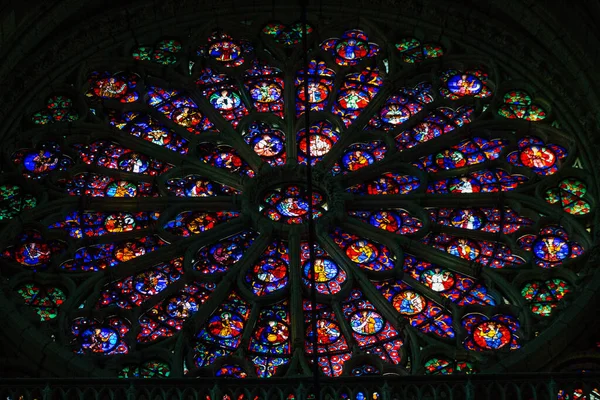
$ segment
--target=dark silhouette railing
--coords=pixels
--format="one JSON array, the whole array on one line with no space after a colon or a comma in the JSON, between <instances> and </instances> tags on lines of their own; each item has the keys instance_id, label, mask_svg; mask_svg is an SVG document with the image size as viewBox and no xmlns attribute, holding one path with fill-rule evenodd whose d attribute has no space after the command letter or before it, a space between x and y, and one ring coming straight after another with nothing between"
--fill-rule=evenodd
<instances>
[{"instance_id":1,"label":"dark silhouette railing","mask_svg":"<svg viewBox=\"0 0 600 400\"><path fill-rule=\"evenodd\" d=\"M486 374L454 376L396 376L326 379L319 380L320 392L318 396L312 392L313 379L309 378L285 378L264 380L250 379L121 379L0 379L0 400L182 400L307 400L311 399L334 400L342 399L363 400L474 400L500 399L507 400L536 400L555 399L600 400L600 374L595 373L568 374L512 374L492 375Z\"/></svg>"}]
</instances>

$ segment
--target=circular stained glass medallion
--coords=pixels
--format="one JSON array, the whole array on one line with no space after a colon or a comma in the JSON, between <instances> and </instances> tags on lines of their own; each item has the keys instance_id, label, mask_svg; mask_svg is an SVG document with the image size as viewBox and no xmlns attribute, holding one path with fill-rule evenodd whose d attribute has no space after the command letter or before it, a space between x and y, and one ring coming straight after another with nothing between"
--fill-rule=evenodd
<instances>
[{"instance_id":1,"label":"circular stained glass medallion","mask_svg":"<svg viewBox=\"0 0 600 400\"><path fill-rule=\"evenodd\" d=\"M426 302L424 298L419 294L411 290L407 290L400 293L396 295L393 299L393 304L396 309L402 314L407 315L414 315L419 313L423 311L426 306Z\"/></svg>"},{"instance_id":2,"label":"circular stained glass medallion","mask_svg":"<svg viewBox=\"0 0 600 400\"><path fill-rule=\"evenodd\" d=\"M384 321L381 315L373 311L367 310L363 310L352 315L350 319L350 323L352 330L358 334L363 335L375 335L383 329L384 325Z\"/></svg>"},{"instance_id":3,"label":"circular stained glass medallion","mask_svg":"<svg viewBox=\"0 0 600 400\"><path fill-rule=\"evenodd\" d=\"M472 75L468 74L461 75L456 75L451 77L448 81L448 89L454 94L461 96L470 96L478 94L483 89L483 84L480 79Z\"/></svg>"},{"instance_id":4,"label":"circular stained glass medallion","mask_svg":"<svg viewBox=\"0 0 600 400\"><path fill-rule=\"evenodd\" d=\"M259 207L264 215L271 220L288 224L301 224L308 221L310 209L309 205L308 192L304 185L289 185L282 187L277 187L266 192ZM327 211L328 207L324 194L320 190L316 189L312 191L312 201L313 219L318 219Z\"/></svg>"},{"instance_id":5,"label":"circular stained glass medallion","mask_svg":"<svg viewBox=\"0 0 600 400\"><path fill-rule=\"evenodd\" d=\"M242 334L244 323L243 318L236 313L223 312L222 314L213 316L208 323L208 328L211 334L220 339L229 339L237 337Z\"/></svg>"},{"instance_id":6,"label":"circular stained glass medallion","mask_svg":"<svg viewBox=\"0 0 600 400\"><path fill-rule=\"evenodd\" d=\"M503 347L510 343L511 339L511 333L509 329L502 324L492 321L487 321L477 327L473 335L474 341L483 349L495 350Z\"/></svg>"},{"instance_id":7,"label":"circular stained glass medallion","mask_svg":"<svg viewBox=\"0 0 600 400\"><path fill-rule=\"evenodd\" d=\"M553 262L558 262L567 258L571 251L567 241L560 237L548 236L549 237L544 237L534 242L533 247L534 252L537 257L543 260Z\"/></svg>"}]
</instances>

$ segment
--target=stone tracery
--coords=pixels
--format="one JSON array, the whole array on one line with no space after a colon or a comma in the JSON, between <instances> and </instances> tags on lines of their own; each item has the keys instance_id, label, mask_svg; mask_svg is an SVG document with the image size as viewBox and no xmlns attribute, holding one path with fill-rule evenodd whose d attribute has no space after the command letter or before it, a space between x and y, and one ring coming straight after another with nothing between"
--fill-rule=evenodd
<instances>
[{"instance_id":1,"label":"stone tracery","mask_svg":"<svg viewBox=\"0 0 600 400\"><path fill-rule=\"evenodd\" d=\"M414 193L415 197L429 186L424 182L432 183L435 185L432 189L430 185L429 190L438 193L451 192L472 193L479 192L473 188L481 187L481 192L491 192L504 191L507 189L511 189L517 186L510 180L502 180L509 174L512 176L518 176L517 183L521 181L520 177L524 177L534 182L523 184L532 187L535 185L535 170L515 169L510 170L511 161L504 158L496 164L484 164L484 166L495 165L499 165L509 168L509 173L502 169L495 170L489 169L476 170L478 169L460 170L466 172L460 175L458 183L451 180L454 178L448 178L449 175L440 175L438 180L436 175L427 178L427 181L420 179L423 175L417 171L414 175L409 173L402 175L408 179L415 181L416 176L420 188L412 186L409 195ZM111 194L117 195L124 197L136 197L141 193L145 193L151 196L158 194L161 195L165 193L163 184L159 178L157 183L153 182L158 186L157 190L146 189L151 181L140 180L133 176L128 176L133 179L128 180L124 179L118 180L116 175L107 174L102 177L101 184L96 184L94 180L88 182L87 175L83 186L77 184L82 180L78 177L74 177L78 179L69 181L68 174L65 182L56 186L60 187L67 187L70 182L76 187L84 187L92 193L102 193L107 196L111 196ZM176 143L172 150L179 149L180 154L184 149L191 149L185 151L195 152L192 148L195 143L190 136L186 136L183 132L174 125L165 123L169 121L167 121L154 115L150 118L156 118L156 121L143 121L136 125L136 121L139 121L140 116L136 116L126 121L127 125L132 123L138 127L127 131L137 137L136 133L143 135L146 131L151 139L147 141L154 145L165 145L169 143ZM442 124L442 129L439 134L429 134L426 132L421 136L419 131L413 137L418 144L414 145L394 146L393 141L390 147L390 137L381 134L377 138L388 145L390 149L395 147L404 150L413 148L417 150L421 144L431 141L446 135L450 132L455 130L459 132L462 125L472 123L483 120L496 110L492 107L487 114L481 112L481 110L476 110L476 116L473 117L473 121L469 121L470 117L464 118L461 116L456 117L456 114L452 114L452 110L440 110L437 114L433 113L431 118ZM379 104L383 106L383 101L381 97L374 97L370 99L362 94L357 92L356 85L351 79L347 82L348 88L348 95L357 95L357 102L354 104L354 97L350 97L350 102L344 100L337 101L332 109L333 114L337 114L341 117L344 124L348 127L353 127L352 123L355 119L354 116L360 116L360 113L356 114L355 111L365 109L366 105L362 105L361 101L371 102L375 103L379 98ZM247 150L242 154L238 155L240 162L237 162L236 156L229 153L227 148L221 146L216 153L214 150L207 150L208 158L204 158L210 163L217 164L221 161L223 166L227 169L234 172L241 170L245 171L244 174L249 176L254 173L260 176L260 172L255 169L257 159L252 160L245 157L249 154ZM381 157L375 161L369 162L370 158L366 157L368 166L373 164L373 169L363 171L363 177L368 177L376 181L381 174L377 174L370 172L379 169L379 172L396 174L397 172L393 170L394 166L403 161L404 156L397 156L403 152L396 153L392 150L389 151L393 154L386 154L385 157ZM190 233L182 236L188 236L201 231L205 228L198 227L192 219L188 221L185 217L181 217L181 223L176 220L183 214L180 212L174 213L164 209L160 211L170 215L167 220L164 216L156 225L160 225L164 222L171 223L172 220L176 226L184 226ZM405 192L401 188L397 188L397 181L388 179L383 181L379 180L377 185L372 185L371 188L377 189L367 190L359 188L355 193L359 195L357 192L365 192L369 194L377 193L381 187L382 192L401 193ZM337 148L332 146L329 150L334 152L327 158L327 154L323 154L324 158L321 164L331 166L335 156L341 155L340 150L350 148L348 136L344 137L345 130L340 130L341 141ZM258 94L255 97L252 93L253 88L245 88L250 92L250 96L256 104L252 103L257 111L261 106L257 103L269 103L279 101L281 97L274 96L269 97L270 95L266 97ZM244 185L232 178L218 180L224 175L215 176L215 181L222 185L232 184L236 190L244 195ZM349 260L356 261L370 262L369 258L368 251L361 251L359 255L354 258L354 252ZM203 167L199 167L194 171L204 178L213 178L213 176L206 176L206 173L213 170ZM564 142L558 142L567 148L569 155L577 152L576 147ZM577 228L573 229L574 224L570 229L575 232L579 237L583 237L584 244L586 233ZM471 251L465 248L464 243L460 242L456 247L458 253ZM498 249L505 240L497 241L488 241L494 249ZM173 122L178 125L182 125L182 119L175 117L171 118L165 114ZM136 174L136 167L128 167L128 170L124 167L122 171ZM295 133L285 130L285 134L288 140L292 140ZM561 136L557 131L549 135L556 140L561 140ZM395 249L399 256L397 259L397 263L407 255ZM519 157L520 165L514 165L518 167L528 167L523 161L524 157ZM425 220L420 220L425 226L424 233L432 223ZM497 137L507 138L512 137L504 132L500 132ZM170 171L171 176L180 179L184 178L184 175L176 176L176 171ZM181 166L173 156L167 159L174 162L177 168ZM544 227L539 222L539 217L535 217L535 227ZM435 143L456 144L456 142L452 143L452 140L448 139L449 140L439 141ZM389 171L385 171L375 163L382 162ZM340 255L334 252L331 256L336 260L341 260ZM198 108L203 111L207 109L206 104L198 104ZM152 149L149 153L153 156L158 156L159 152ZM514 145L517 141L517 139L510 140L511 149L514 149ZM389 119L389 111L382 120L396 121L393 119ZM519 133L520 129L514 128L517 133L516 138L524 137ZM505 211L504 208L499 208L498 212L503 216ZM360 227L350 220L347 224L354 224L353 229ZM95 110L100 113L103 111L101 106L95 108ZM345 80L346 75L340 74L339 80ZM269 111L277 114L279 112L277 108ZM233 146L238 151L240 141ZM361 210L376 210L368 206L368 208L361 208ZM346 264L342 263L341 269L348 268ZM68 139L64 145L65 148L70 145ZM342 182L350 182L354 177L349 176L347 181ZM332 224L328 226L333 226L333 222L327 219L327 224ZM497 299L503 298L501 294L496 294ZM555 169L565 168L561 165L557 165ZM124 123L122 121L116 122L117 126ZM288 97L282 96L287 101L292 100ZM470 254L465 253L467 259L470 259ZM221 121L218 125L219 129L223 126ZM416 158L409 157L409 161L416 160ZM140 92L141 99L144 97L142 90ZM149 130L145 130L150 125L154 126ZM250 105L246 99L247 108L252 106ZM147 79L147 76L142 76L141 80ZM395 239L386 238L393 243ZM188 140L192 144L185 146ZM533 235L540 231L537 228ZM399 240L400 246L405 243ZM453 93L450 85L448 90ZM155 134L160 131L160 137ZM491 313L488 318L494 318ZM143 168L137 167L138 172ZM479 236L475 240L482 240ZM434 111L434 108L430 108L429 111ZM182 137L177 139L177 134ZM354 170L349 168L349 173ZM457 234L457 231L452 231L452 233ZM261 101L269 98L269 101ZM364 261L361 256L367 260L369 261ZM448 251L449 255L454 253ZM401 143L408 143L406 140ZM143 149L150 149L148 146ZM200 129L205 129L205 125ZM462 169L462 165L457 167ZM527 192L525 190L518 193ZM489 207L489 203L484 205ZM245 210L241 210L243 215ZM401 220L401 225L405 222ZM444 121L445 117L449 120ZM136 143L138 142L130 142L131 144ZM243 91L244 87L239 89ZM120 115L115 118L121 118ZM174 141L170 138L176 138ZM163 156L164 152L159 154ZM343 114L347 112L347 116ZM247 165L243 164L247 161ZM123 165L127 164L123 161ZM566 164L568 169L568 161ZM390 206L386 203L386 207ZM334 250L330 248L326 250ZM137 254L132 250L133 254ZM377 306L381 306L380 302ZM451 129L446 127L451 126ZM137 150L137 147L132 150ZM349 209L350 212L355 212ZM171 235L170 239L174 238ZM302 149L300 143L300 150ZM142 165L144 163L137 163ZM105 186L102 185L107 182ZM114 181L115 184L111 186ZM505 155L508 153L502 153ZM179 211L185 211L183 209ZM300 158L298 161L301 162ZM385 87L385 82L383 86ZM330 95L335 96L335 94Z\"/></svg>"}]
</instances>

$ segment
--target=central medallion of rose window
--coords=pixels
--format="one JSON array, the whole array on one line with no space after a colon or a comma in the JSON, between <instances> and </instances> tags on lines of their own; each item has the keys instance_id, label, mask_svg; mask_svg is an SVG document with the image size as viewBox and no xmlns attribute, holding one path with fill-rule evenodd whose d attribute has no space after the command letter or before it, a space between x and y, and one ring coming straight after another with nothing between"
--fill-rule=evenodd
<instances>
[{"instance_id":1,"label":"central medallion of rose window","mask_svg":"<svg viewBox=\"0 0 600 400\"><path fill-rule=\"evenodd\" d=\"M274 221L290 224L301 224L308 221L310 213L308 190L303 186L295 184L289 184L276 187L265 192L262 198L262 202L259 208L263 215ZM325 196L319 189L312 190L312 198L313 218L316 219L322 216L328 208Z\"/></svg>"}]
</instances>

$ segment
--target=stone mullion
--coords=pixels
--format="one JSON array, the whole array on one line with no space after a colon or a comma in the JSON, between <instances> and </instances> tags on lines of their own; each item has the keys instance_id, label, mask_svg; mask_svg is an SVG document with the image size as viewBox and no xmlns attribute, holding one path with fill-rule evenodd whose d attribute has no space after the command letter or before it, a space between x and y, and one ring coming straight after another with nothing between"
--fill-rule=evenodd
<instances>
[{"instance_id":1,"label":"stone mullion","mask_svg":"<svg viewBox=\"0 0 600 400\"><path fill-rule=\"evenodd\" d=\"M498 291L502 294L507 296L511 305L517 309L522 310L527 310L529 306L520 292L520 288L512 285L504 276L493 269L482 269L481 277L483 282L488 286L486 282L492 282L499 288L494 288L493 291ZM540 274L540 279L545 280L545 271L533 267L528 273ZM522 314L527 316L527 311ZM500 303L495 306L504 305Z\"/></svg>"},{"instance_id":2,"label":"stone mullion","mask_svg":"<svg viewBox=\"0 0 600 400\"><path fill-rule=\"evenodd\" d=\"M340 139L333 147L323 158L323 160L319 163L323 169L328 169L339 159L346 148L355 141L357 136L365 132L363 129L377 110L383 105L387 98L393 90L388 86L384 86L369 103L365 109L361 112L359 117L351 123L351 124L347 129L343 129Z\"/></svg>"},{"instance_id":3,"label":"stone mullion","mask_svg":"<svg viewBox=\"0 0 600 400\"><path fill-rule=\"evenodd\" d=\"M358 282L358 286L368 300L372 302L376 309L385 308L385 314L389 313L385 299L381 299L381 294L374 288L372 284L363 272L353 263L346 257L340 249L332 240L328 235L320 235L319 240L323 247L340 267L347 271L349 275L356 280L354 287L357 287L356 282ZM354 338L348 321L344 315L341 302L332 302L332 308L334 311L342 332L352 348L358 348L358 345ZM393 321L398 317L390 313L387 318L391 315Z\"/></svg>"},{"instance_id":4,"label":"stone mullion","mask_svg":"<svg viewBox=\"0 0 600 400\"><path fill-rule=\"evenodd\" d=\"M331 308L340 327L340 330L347 342L349 347L345 352L351 352L354 356L359 348L357 341L353 337L351 328L347 319L345 318L341 304L342 303L336 302L331 305ZM316 314L313 314L312 318L316 318ZM311 358L315 356L312 353Z\"/></svg>"},{"instance_id":5,"label":"stone mullion","mask_svg":"<svg viewBox=\"0 0 600 400\"><path fill-rule=\"evenodd\" d=\"M417 333L415 328L408 324L404 327L403 334L403 347L405 351L405 358L401 362L409 362L405 359L410 357L411 367L409 373L416 374L419 370L424 361L422 358L421 351L423 347L419 340L422 336ZM446 354L453 354L455 347L438 341L437 346L442 346L446 348Z\"/></svg>"},{"instance_id":6,"label":"stone mullion","mask_svg":"<svg viewBox=\"0 0 600 400\"><path fill-rule=\"evenodd\" d=\"M398 243L403 251L414 255L419 258L448 268L457 272L472 276L480 270L482 266L477 263L470 263L464 260L433 248L414 239L404 236L386 232L354 218L350 218L344 225L350 227L352 231L358 232L370 238L384 242L394 242Z\"/></svg>"},{"instance_id":7,"label":"stone mullion","mask_svg":"<svg viewBox=\"0 0 600 400\"><path fill-rule=\"evenodd\" d=\"M560 210L533 196L513 191L511 192L487 193L459 194L444 194L410 193L403 195L354 195L353 200L350 204L350 208L356 210L372 210L372 211L389 208L407 207L412 204L416 204L421 207L444 208L489 207L499 207L500 203L510 206L511 203L520 203L528 208L540 211L554 219L560 220L568 216Z\"/></svg>"},{"instance_id":8,"label":"stone mullion","mask_svg":"<svg viewBox=\"0 0 600 400\"><path fill-rule=\"evenodd\" d=\"M330 92L323 111L327 113L333 114L333 108L337 101L339 96L340 89L343 83L346 74L342 73L343 69L339 68L336 63L331 69L333 69L335 73L335 76L331 92ZM328 62L327 64L328 58L322 60L326 62L327 67L329 68ZM333 118L339 118L337 115Z\"/></svg>"},{"instance_id":9,"label":"stone mullion","mask_svg":"<svg viewBox=\"0 0 600 400\"><path fill-rule=\"evenodd\" d=\"M245 324L245 328L242 335L240 343L234 354L242 358L250 359L249 348L248 348L252 335L257 327L261 311L264 305L259 305L257 304L252 307L248 319ZM250 375L254 375L254 370L248 371Z\"/></svg>"},{"instance_id":10,"label":"stone mullion","mask_svg":"<svg viewBox=\"0 0 600 400\"><path fill-rule=\"evenodd\" d=\"M497 193L487 193L433 194L422 193L416 194L408 194L409 200L418 201L420 205L424 207L441 208L454 208L477 207L499 207L499 205L509 203L512 201L525 201L526 205L536 200L533 196L523 195L513 192L499 192Z\"/></svg>"},{"instance_id":11,"label":"stone mullion","mask_svg":"<svg viewBox=\"0 0 600 400\"><path fill-rule=\"evenodd\" d=\"M228 296L236 286L237 277L241 272L246 270L251 262L253 262L265 249L270 239L267 235L260 235L248 249L241 260L233 266L230 269L225 275L211 296L203 305L200 311L191 318L189 324L193 332L198 332L210 316L224 303ZM250 302L249 306L253 309L258 306ZM249 329L246 322L244 330Z\"/></svg>"},{"instance_id":12,"label":"stone mullion","mask_svg":"<svg viewBox=\"0 0 600 400\"><path fill-rule=\"evenodd\" d=\"M223 117L202 94L198 88L194 88L191 92L191 95L201 111L213 124L225 141L233 147L244 160L246 160L253 170L257 172L262 164L262 160L246 143L230 122ZM203 139L201 133L195 143L197 143Z\"/></svg>"},{"instance_id":13,"label":"stone mullion","mask_svg":"<svg viewBox=\"0 0 600 400\"><path fill-rule=\"evenodd\" d=\"M414 206L415 203L405 199L405 195L368 195L364 196L358 195L350 195L351 200L347 201L347 207L348 211L377 211L386 209L407 208Z\"/></svg>"},{"instance_id":14,"label":"stone mullion","mask_svg":"<svg viewBox=\"0 0 600 400\"><path fill-rule=\"evenodd\" d=\"M256 112L253 104L253 100L244 83L243 75L240 74L233 77L229 76L235 84L234 85L239 89L239 93L242 101L248 110L249 114Z\"/></svg>"},{"instance_id":15,"label":"stone mullion","mask_svg":"<svg viewBox=\"0 0 600 400\"><path fill-rule=\"evenodd\" d=\"M462 140L469 138L473 136L473 131L477 129L492 129L497 127L506 130L508 129L506 125L495 123L492 121L480 120L456 128L448 133L416 146L412 148L399 151L389 150L394 152L386 159L376 165L382 165L391 166L387 169L393 170L392 166L400 162L409 163L429 154L433 154L441 149L454 145ZM424 105L423 110L391 131L384 133L393 139L400 133L413 127L432 111L442 106L457 106L457 104L443 104L447 102L438 100ZM337 145L344 148L351 144L357 134L363 133L362 126L356 125L357 120L350 127L334 148L328 154L323 161L325 166L332 163L331 158L335 160L339 158L341 151L337 150ZM381 107L389 95L393 93L393 90L386 88L386 96L379 97L379 92L376 98L378 100L377 107ZM510 125L517 129L529 129L529 126L522 123L525 121L511 121ZM487 167L489 163L483 163L468 167L472 170L476 170ZM371 117L366 110L362 113ZM498 161L491 161L495 165ZM467 171L462 168L461 173Z\"/></svg>"},{"instance_id":16,"label":"stone mullion","mask_svg":"<svg viewBox=\"0 0 600 400\"><path fill-rule=\"evenodd\" d=\"M435 302L444 308L444 311L448 311L452 316L456 315L456 311L458 306L449 299L442 296L437 292L426 286L419 281L413 278L407 274L403 274L402 281L403 281L426 297L430 300Z\"/></svg>"},{"instance_id":17,"label":"stone mullion","mask_svg":"<svg viewBox=\"0 0 600 400\"><path fill-rule=\"evenodd\" d=\"M319 243L325 251L339 267L346 271L348 275L348 280L352 279L355 270L353 265L349 262L345 258L341 253L339 247L329 238L327 234L317 233ZM340 301L332 301L331 308L340 327L341 332L347 341L349 347L348 352L356 353L355 352L358 346L353 337L350 327L348 326L342 310ZM317 317L317 310L313 310L311 320ZM314 358L314 353L309 356Z\"/></svg>"},{"instance_id":18,"label":"stone mullion","mask_svg":"<svg viewBox=\"0 0 600 400\"><path fill-rule=\"evenodd\" d=\"M56 319L59 326L66 326L73 313L83 310L91 310L99 298L100 291L104 286L106 284L112 282L106 279L105 274L97 273L91 273L92 276L84 281L78 284L73 288L67 287L70 291L66 301L61 306L61 311ZM72 276L69 275L61 278L61 283L65 284L65 278L71 281L75 281ZM101 284L99 291L96 288ZM83 304L84 308L78 308Z\"/></svg>"},{"instance_id":19,"label":"stone mullion","mask_svg":"<svg viewBox=\"0 0 600 400\"><path fill-rule=\"evenodd\" d=\"M206 97L202 93L200 89L195 85L193 88L189 90L190 96L194 101L203 115L209 119L221 135L228 139L232 137L239 136L232 125L230 121L226 120L217 109L216 110ZM197 137L201 138L203 133L200 133Z\"/></svg>"},{"instance_id":20,"label":"stone mullion","mask_svg":"<svg viewBox=\"0 0 600 400\"><path fill-rule=\"evenodd\" d=\"M126 131L110 125L106 125L99 123L82 123L76 122L77 126L78 135L85 135L90 137L91 141L100 140L100 139L114 141L135 151L138 151L146 155L174 165L180 165L183 161L185 156L177 152L137 137ZM66 143L74 143L78 141L70 138L73 136L67 136Z\"/></svg>"},{"instance_id":21,"label":"stone mullion","mask_svg":"<svg viewBox=\"0 0 600 400\"><path fill-rule=\"evenodd\" d=\"M226 185L239 190L243 188L242 180L245 179L245 175L241 175L240 173L232 173L225 169L212 166L199 160L193 160L189 163L185 163L186 174L196 172L203 177L207 178Z\"/></svg>"},{"instance_id":22,"label":"stone mullion","mask_svg":"<svg viewBox=\"0 0 600 400\"><path fill-rule=\"evenodd\" d=\"M135 198L117 198L93 197L73 198L77 200L82 199L80 207L86 210L91 209L99 211L153 211L157 209L164 209L167 207L174 207L180 209L193 209L207 211L239 210L238 201L238 196L232 196L199 197L194 198L170 196ZM68 204L79 205L79 200Z\"/></svg>"},{"instance_id":23,"label":"stone mullion","mask_svg":"<svg viewBox=\"0 0 600 400\"><path fill-rule=\"evenodd\" d=\"M292 345L293 352L297 349L301 349L303 352L305 337L304 316L302 286L302 276L300 258L300 237L298 231L292 231L289 236L289 240L288 244L290 260L290 321Z\"/></svg>"},{"instance_id":24,"label":"stone mullion","mask_svg":"<svg viewBox=\"0 0 600 400\"><path fill-rule=\"evenodd\" d=\"M84 235L82 238L76 239L70 237L70 241L73 243L73 248L78 248L92 244L103 244L133 240L147 236L152 236L156 234L156 230L150 225L148 228L144 229L128 231L128 232L111 233L91 238ZM53 232L62 231L58 229L54 231L54 229L49 232Z\"/></svg>"},{"instance_id":25,"label":"stone mullion","mask_svg":"<svg viewBox=\"0 0 600 400\"><path fill-rule=\"evenodd\" d=\"M459 228L455 228L450 226L440 225L433 225L433 228L429 231L434 234L447 234L456 237L462 237L475 240L479 240L503 243L509 247L512 247L507 235L500 232L496 233L485 232L478 230L472 230ZM517 249L519 248L515 247Z\"/></svg>"},{"instance_id":26,"label":"stone mullion","mask_svg":"<svg viewBox=\"0 0 600 400\"><path fill-rule=\"evenodd\" d=\"M190 144L195 138L195 134L189 131L183 126L176 123L161 112L156 108L146 104L147 109L143 111L164 126L169 130L186 139ZM159 107L170 102L168 100L156 106Z\"/></svg>"},{"instance_id":27,"label":"stone mullion","mask_svg":"<svg viewBox=\"0 0 600 400\"><path fill-rule=\"evenodd\" d=\"M218 181L241 190L240 178L236 179L232 174L215 167L209 165L197 159L193 158L190 154L194 154L193 144L196 139L188 140L189 148L186 156L132 135L123 130L117 128L113 128L107 134L105 140L114 140L124 146L147 155L180 167L194 169L204 176ZM85 130L93 130L96 125L89 124L85 126ZM146 175L140 174L141 177L152 179L159 179L161 176L153 177ZM118 174L120 170L112 170L108 169L107 171L113 171Z\"/></svg>"},{"instance_id":28,"label":"stone mullion","mask_svg":"<svg viewBox=\"0 0 600 400\"><path fill-rule=\"evenodd\" d=\"M364 168L360 169L349 174L335 176L332 180L339 182L344 187L350 187L360 183L365 183L381 177L385 173L391 172L394 173L412 176L418 179L421 185L416 190L416 192L423 192L427 187L427 182L429 181L427 173L410 164L399 162L392 157L391 157L379 162L377 162Z\"/></svg>"},{"instance_id":29,"label":"stone mullion","mask_svg":"<svg viewBox=\"0 0 600 400\"><path fill-rule=\"evenodd\" d=\"M298 120L296 117L296 89L295 85L296 71L289 68L285 68L284 85L284 97L285 101L284 128L286 148L286 164L295 165L297 164L297 157L296 128L296 122L305 118L304 113Z\"/></svg>"},{"instance_id":30,"label":"stone mullion","mask_svg":"<svg viewBox=\"0 0 600 400\"><path fill-rule=\"evenodd\" d=\"M79 197L71 196L65 196L63 198L51 201L42 206L36 207L30 210L26 210L21 213L20 216L21 221L27 221L31 220L36 221L41 221L47 217L62 212L64 208L72 207L73 209L77 208L80 201Z\"/></svg>"},{"instance_id":31,"label":"stone mullion","mask_svg":"<svg viewBox=\"0 0 600 400\"><path fill-rule=\"evenodd\" d=\"M196 198L190 198L170 196L135 198L86 197L66 196L63 198L52 201L46 205L29 210L20 215L22 220L42 220L47 217L62 211L65 209L78 210L111 211L115 212L120 211L124 212L151 211L162 210L169 206L192 209L199 209L209 211L236 210L240 209L237 195L231 196L220 196Z\"/></svg>"},{"instance_id":32,"label":"stone mullion","mask_svg":"<svg viewBox=\"0 0 600 400\"><path fill-rule=\"evenodd\" d=\"M512 314L520 320L521 328L530 339L534 332L536 323L533 314L529 309L530 305L520 293L521 287L517 287L509 282L505 277L493 270L489 269L484 269L482 272L482 277L487 281L491 281L498 288L494 288L494 291L498 291L502 295L507 297L511 307ZM540 271L538 267L529 271L538 274L538 278L543 281L548 277L543 273L546 271ZM501 307L505 305L500 301L495 307Z\"/></svg>"},{"instance_id":33,"label":"stone mullion","mask_svg":"<svg viewBox=\"0 0 600 400\"><path fill-rule=\"evenodd\" d=\"M136 319L152 308L158 304L175 295L180 291L187 285L197 283L197 282L189 278L189 276L183 275L183 279L179 279L168 286L165 290L145 301L138 307L135 307L133 311Z\"/></svg>"},{"instance_id":34,"label":"stone mullion","mask_svg":"<svg viewBox=\"0 0 600 400\"><path fill-rule=\"evenodd\" d=\"M143 271L149 267L148 261L155 263L164 262L179 256L184 256L187 249L194 245L210 244L231 235L244 230L244 222L233 220L219 225L212 229L197 235L181 239L161 247L154 251L121 264L116 268L104 271L107 276L112 279L116 279L130 275L134 275ZM159 236L161 232L156 232Z\"/></svg>"},{"instance_id":35,"label":"stone mullion","mask_svg":"<svg viewBox=\"0 0 600 400\"><path fill-rule=\"evenodd\" d=\"M178 352L175 357L179 359L187 359L184 353L186 349L185 343L191 343L207 321L224 302L225 302L236 286L237 275L242 271L246 270L249 263L253 261L265 248L269 239L261 235L248 249L244 254L242 259L231 268L219 282L215 290L196 314L191 317L184 327L184 334L180 335L176 348ZM244 326L244 331L251 331L247 322ZM251 315L256 306L250 304L251 310ZM239 348L235 351L241 351Z\"/></svg>"}]
</instances>

